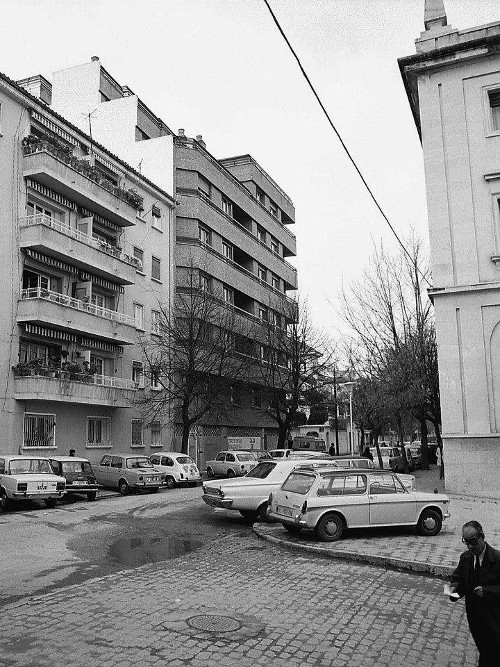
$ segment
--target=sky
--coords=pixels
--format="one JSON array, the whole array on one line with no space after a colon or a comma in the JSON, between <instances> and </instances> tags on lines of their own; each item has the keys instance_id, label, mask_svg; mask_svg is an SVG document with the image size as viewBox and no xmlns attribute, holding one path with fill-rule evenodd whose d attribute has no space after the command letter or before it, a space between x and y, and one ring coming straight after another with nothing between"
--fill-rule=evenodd
<instances>
[{"instance_id":1,"label":"sky","mask_svg":"<svg viewBox=\"0 0 500 667\"><path fill-rule=\"evenodd\" d=\"M396 253L397 242L369 197L307 85L262 0L1 0L0 70L14 80L40 73L50 80L53 71L87 62L96 54L107 71L123 85L128 85L174 132L183 127L189 137L202 134L209 151L217 158L250 153L287 193L296 207L296 224L290 228L297 236L297 257L290 259L298 270L300 296L308 301L314 323L331 335L342 329L337 306L340 289L361 278L376 245ZM422 151L397 64L397 58L415 53L414 41L423 29L424 0L270 0L271 6L337 128L396 231L403 241L414 232L428 245L427 219ZM500 20L499 0L444 0L449 24L460 30Z\"/></svg>"}]
</instances>

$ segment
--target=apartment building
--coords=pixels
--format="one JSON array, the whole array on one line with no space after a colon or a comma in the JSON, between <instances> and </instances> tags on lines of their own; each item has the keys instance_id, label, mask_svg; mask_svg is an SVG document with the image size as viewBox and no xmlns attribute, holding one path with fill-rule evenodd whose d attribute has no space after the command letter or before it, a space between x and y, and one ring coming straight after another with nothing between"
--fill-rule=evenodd
<instances>
[{"instance_id":1,"label":"apartment building","mask_svg":"<svg viewBox=\"0 0 500 667\"><path fill-rule=\"evenodd\" d=\"M425 30L416 41L416 54L400 59L400 68L417 128L422 140L426 179L433 287L430 293L435 305L440 382L446 487L451 492L500 498L498 475L500 468L500 46L500 22L458 31L448 24L442 0L425 0Z\"/></svg>"},{"instance_id":2,"label":"apartment building","mask_svg":"<svg viewBox=\"0 0 500 667\"><path fill-rule=\"evenodd\" d=\"M4 268L3 288L0 292L1 329L0 364L3 378L0 417L3 439L1 451L7 453L66 454L71 449L95 462L110 450L145 452L170 445L172 436L169 424L156 423L145 429L135 400L142 393L159 389L146 382L140 345L141 336L155 333L158 304L170 301L173 288L173 190L158 186L51 108L51 84L39 75L17 83L0 74L0 162L3 171L0 186L1 264Z\"/></svg>"},{"instance_id":3,"label":"apartment building","mask_svg":"<svg viewBox=\"0 0 500 667\"><path fill-rule=\"evenodd\" d=\"M288 292L297 288L297 271L287 259L296 255L296 240L290 229L295 217L293 203L287 195L250 155L218 159L209 152L202 137L189 138L182 129L176 134L137 97L128 86L120 86L95 57L88 63L53 74L53 108L83 129L91 122L93 136L141 170L143 174L166 190L173 185L176 199L176 282L178 291L185 287L186 269L193 267L198 271L200 284L245 321L253 325L254 356L266 355L263 345L265 326L283 326L294 310ZM226 415L215 422L199 424L194 431L195 452L201 462L219 448L223 448L231 436L260 438L261 445L274 443L277 436L275 424L266 414L261 389L256 382L233 385L228 391ZM175 430L176 446L180 441L180 425Z\"/></svg>"}]
</instances>

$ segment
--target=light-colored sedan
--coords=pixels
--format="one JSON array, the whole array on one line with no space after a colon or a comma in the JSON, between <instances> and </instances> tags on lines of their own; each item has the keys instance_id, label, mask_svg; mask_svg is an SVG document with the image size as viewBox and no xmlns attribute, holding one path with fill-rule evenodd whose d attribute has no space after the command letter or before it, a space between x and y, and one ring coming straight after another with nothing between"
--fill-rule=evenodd
<instances>
[{"instance_id":1,"label":"light-colored sedan","mask_svg":"<svg viewBox=\"0 0 500 667\"><path fill-rule=\"evenodd\" d=\"M223 476L232 477L244 475L257 465L257 456L253 452L245 451L230 451L222 451L217 454L214 460L207 461L206 468L208 477Z\"/></svg>"},{"instance_id":2,"label":"light-colored sedan","mask_svg":"<svg viewBox=\"0 0 500 667\"><path fill-rule=\"evenodd\" d=\"M270 493L278 489L292 470L304 467L311 469L319 465L324 466L324 462L319 463L315 460L294 459L286 458L287 459L268 460L262 461L243 477L235 479L206 481L203 485L203 499L206 504L212 507L239 511L246 519L253 520L259 517L265 521L269 520L268 515L268 501Z\"/></svg>"},{"instance_id":3,"label":"light-colored sedan","mask_svg":"<svg viewBox=\"0 0 500 667\"><path fill-rule=\"evenodd\" d=\"M162 474L154 467L146 456L129 454L121 454L107 455L103 456L99 464L93 466L93 467L98 484L107 487L117 488L122 495L126 495L132 490L147 490L151 493L156 493L162 484Z\"/></svg>"},{"instance_id":4,"label":"light-colored sedan","mask_svg":"<svg viewBox=\"0 0 500 667\"><path fill-rule=\"evenodd\" d=\"M0 455L0 512L5 510L9 500L21 501L26 500L43 500L48 508L54 507L57 499L64 497L66 486L66 480L62 477L54 474L48 459L44 457L16 455Z\"/></svg>"},{"instance_id":5,"label":"light-colored sedan","mask_svg":"<svg viewBox=\"0 0 500 667\"><path fill-rule=\"evenodd\" d=\"M315 470L293 470L278 491L271 493L269 517L281 522L289 532L297 533L304 529L312 529L321 541L339 540L346 528L384 527L389 526L415 526L421 535L434 536L440 532L443 520L449 516L449 498L443 494L409 491L401 482L397 473L373 470L344 470L323 468Z\"/></svg>"}]
</instances>

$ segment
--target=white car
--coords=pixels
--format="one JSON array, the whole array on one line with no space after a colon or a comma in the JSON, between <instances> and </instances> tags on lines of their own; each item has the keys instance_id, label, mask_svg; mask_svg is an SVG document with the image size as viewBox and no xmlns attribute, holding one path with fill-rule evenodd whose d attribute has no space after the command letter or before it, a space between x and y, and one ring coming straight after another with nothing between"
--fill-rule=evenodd
<instances>
[{"instance_id":1,"label":"white car","mask_svg":"<svg viewBox=\"0 0 500 667\"><path fill-rule=\"evenodd\" d=\"M349 457L335 457L335 461L340 468L356 468L379 469L377 465L374 462L367 458ZM415 476L410 474L403 474L399 473L398 477L405 487L409 490L415 490Z\"/></svg>"},{"instance_id":2,"label":"white car","mask_svg":"<svg viewBox=\"0 0 500 667\"><path fill-rule=\"evenodd\" d=\"M288 532L297 533L304 529L312 529L321 541L334 541L340 539L345 529L393 526L415 526L420 534L432 537L440 532L443 520L449 516L449 498L443 494L408 491L400 481L397 474L380 470L344 469L323 468L315 470L293 470L279 490L271 494L269 515L273 519L280 521Z\"/></svg>"},{"instance_id":3,"label":"white car","mask_svg":"<svg viewBox=\"0 0 500 667\"><path fill-rule=\"evenodd\" d=\"M54 507L57 499L64 497L66 487L66 480L62 477L54 474L49 459L42 457L14 455L0 455L0 512L5 510L9 500L44 500L47 507Z\"/></svg>"},{"instance_id":4,"label":"white car","mask_svg":"<svg viewBox=\"0 0 500 667\"><path fill-rule=\"evenodd\" d=\"M232 477L244 475L257 465L257 455L252 452L246 451L220 451L214 460L207 461L206 465L207 477L223 476Z\"/></svg>"},{"instance_id":5,"label":"white car","mask_svg":"<svg viewBox=\"0 0 500 667\"><path fill-rule=\"evenodd\" d=\"M178 485L197 485L201 480L201 475L193 459L185 454L178 452L158 452L148 458L154 467L162 473L163 483L169 488L173 488Z\"/></svg>"},{"instance_id":6,"label":"white car","mask_svg":"<svg viewBox=\"0 0 500 667\"><path fill-rule=\"evenodd\" d=\"M397 447L381 446L379 447L381 455L383 467L385 469L390 469L390 459L399 455L400 453ZM376 467L379 468L378 457L376 447L371 447L370 450L373 456L373 460Z\"/></svg>"},{"instance_id":7,"label":"white car","mask_svg":"<svg viewBox=\"0 0 500 667\"><path fill-rule=\"evenodd\" d=\"M261 461L249 472L243 477L236 479L212 481L203 482L203 499L206 504L212 507L239 511L246 519L253 520L260 516L264 521L268 521L268 500L270 493L278 489L291 471L297 468L304 468L311 469L319 465L323 467L325 463L312 460L285 458L287 459L269 460Z\"/></svg>"}]
</instances>

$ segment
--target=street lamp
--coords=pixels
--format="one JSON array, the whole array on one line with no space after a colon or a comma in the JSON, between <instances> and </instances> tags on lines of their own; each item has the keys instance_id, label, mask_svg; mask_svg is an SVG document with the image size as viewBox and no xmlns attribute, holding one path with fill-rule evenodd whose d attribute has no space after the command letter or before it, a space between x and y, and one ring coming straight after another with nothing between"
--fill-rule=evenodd
<instances>
[{"instance_id":1,"label":"street lamp","mask_svg":"<svg viewBox=\"0 0 500 667\"><path fill-rule=\"evenodd\" d=\"M350 424L350 452L352 456L354 453L354 438L353 423L352 406L352 402L353 390L355 383L351 381L349 382L345 382L339 385L340 386L345 389L349 392Z\"/></svg>"}]
</instances>

